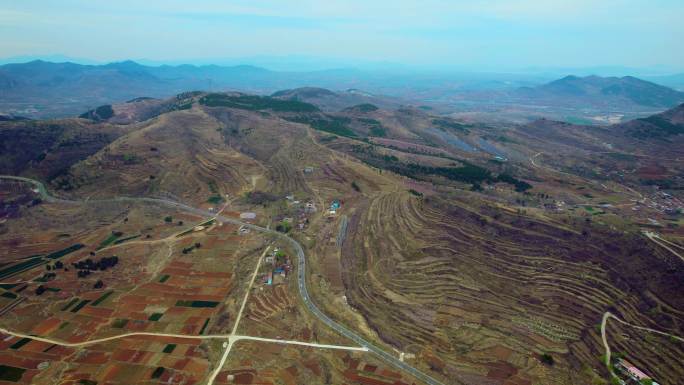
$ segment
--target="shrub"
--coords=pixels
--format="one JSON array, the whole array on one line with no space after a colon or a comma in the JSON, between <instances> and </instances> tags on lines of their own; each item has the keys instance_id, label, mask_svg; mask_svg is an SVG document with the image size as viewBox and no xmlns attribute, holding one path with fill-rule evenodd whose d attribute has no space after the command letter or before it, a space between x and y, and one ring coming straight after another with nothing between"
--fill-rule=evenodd
<instances>
[{"instance_id":1,"label":"shrub","mask_svg":"<svg viewBox=\"0 0 684 385\"><path fill-rule=\"evenodd\" d=\"M220 195L216 194L214 195L213 195L209 198L208 198L207 202L213 204L218 204L222 202L223 202L223 198Z\"/></svg>"},{"instance_id":2,"label":"shrub","mask_svg":"<svg viewBox=\"0 0 684 385\"><path fill-rule=\"evenodd\" d=\"M170 216L166 216L164 219L165 222L167 223L171 223L173 220L174 219Z\"/></svg>"},{"instance_id":3,"label":"shrub","mask_svg":"<svg viewBox=\"0 0 684 385\"><path fill-rule=\"evenodd\" d=\"M284 233L288 233L291 229L291 225L289 223L285 222L280 222L276 227L276 231Z\"/></svg>"}]
</instances>

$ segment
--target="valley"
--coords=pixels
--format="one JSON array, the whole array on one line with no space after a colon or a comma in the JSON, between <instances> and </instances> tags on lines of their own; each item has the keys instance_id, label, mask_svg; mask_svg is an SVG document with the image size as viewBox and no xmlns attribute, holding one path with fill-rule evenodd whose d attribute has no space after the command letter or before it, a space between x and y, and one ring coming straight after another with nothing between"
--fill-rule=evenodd
<instances>
[{"instance_id":1,"label":"valley","mask_svg":"<svg viewBox=\"0 0 684 385\"><path fill-rule=\"evenodd\" d=\"M1 295L0 310L0 379L14 383L108 384L119 383L228 384L232 383L459 384L610 384L615 362L602 358L608 346L665 385L684 377L682 341L613 322L602 322L607 311L629 324L681 337L684 281L682 212L684 105L650 117L607 126L581 126L544 119L522 124L462 121L410 106L374 105L371 100L347 107L348 99L306 88L263 96L239 93L186 92L167 99L142 99L91 110L78 118L0 122L2 145L0 192Z\"/></svg>"}]
</instances>

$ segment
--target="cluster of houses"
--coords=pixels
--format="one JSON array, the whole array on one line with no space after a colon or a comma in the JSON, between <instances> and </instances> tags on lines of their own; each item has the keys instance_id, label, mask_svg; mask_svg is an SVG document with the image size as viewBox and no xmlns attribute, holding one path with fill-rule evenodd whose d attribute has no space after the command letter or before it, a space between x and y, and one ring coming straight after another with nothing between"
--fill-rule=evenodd
<instances>
[{"instance_id":1,"label":"cluster of houses","mask_svg":"<svg viewBox=\"0 0 684 385\"><path fill-rule=\"evenodd\" d=\"M268 268L268 272L262 277L262 282L267 285L275 285L284 283L289 275L292 271L292 266L290 258L284 252L277 248L275 248L269 255L265 257L264 262Z\"/></svg>"},{"instance_id":2,"label":"cluster of houses","mask_svg":"<svg viewBox=\"0 0 684 385\"><path fill-rule=\"evenodd\" d=\"M620 358L617 361L615 366L617 370L625 376L625 379L620 379L620 382L624 385L640 385L644 384L659 385L658 383L631 363L624 359Z\"/></svg>"},{"instance_id":3,"label":"cluster of houses","mask_svg":"<svg viewBox=\"0 0 684 385\"><path fill-rule=\"evenodd\" d=\"M637 211L643 207L652 209L664 215L676 215L684 211L684 202L680 199L666 192L656 190L651 196L640 199L632 199L634 206L631 210Z\"/></svg>"},{"instance_id":4,"label":"cluster of houses","mask_svg":"<svg viewBox=\"0 0 684 385\"><path fill-rule=\"evenodd\" d=\"M341 208L341 203L340 201L336 199L337 200L333 200L330 206L329 211L329 215L334 216L332 215L336 215L337 211Z\"/></svg>"},{"instance_id":5,"label":"cluster of houses","mask_svg":"<svg viewBox=\"0 0 684 385\"><path fill-rule=\"evenodd\" d=\"M286 201L287 199L289 205L297 209L294 214L296 216L282 218L282 221L296 228L301 231L307 227L309 223L309 214L315 213L317 209L313 201L309 200L303 204L300 200L295 199L294 195L291 194L286 196Z\"/></svg>"}]
</instances>

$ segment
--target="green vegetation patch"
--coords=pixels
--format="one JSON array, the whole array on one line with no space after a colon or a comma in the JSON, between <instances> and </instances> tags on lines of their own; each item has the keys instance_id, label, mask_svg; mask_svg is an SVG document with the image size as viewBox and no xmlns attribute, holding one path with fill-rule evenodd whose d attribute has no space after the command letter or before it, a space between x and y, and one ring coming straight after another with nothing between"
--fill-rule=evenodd
<instances>
[{"instance_id":1,"label":"green vegetation patch","mask_svg":"<svg viewBox=\"0 0 684 385\"><path fill-rule=\"evenodd\" d=\"M175 344L168 344L164 347L163 352L168 354L173 352L175 349L177 345Z\"/></svg>"},{"instance_id":2,"label":"green vegetation patch","mask_svg":"<svg viewBox=\"0 0 684 385\"><path fill-rule=\"evenodd\" d=\"M19 349L32 340L29 338L23 338L21 339L12 345L11 344L10 349L17 350Z\"/></svg>"},{"instance_id":3,"label":"green vegetation patch","mask_svg":"<svg viewBox=\"0 0 684 385\"><path fill-rule=\"evenodd\" d=\"M351 123L351 119L344 117L325 116L325 117L298 116L298 117L287 118L287 120L308 125L317 130L331 133L339 136L352 137L358 137L348 126L348 124Z\"/></svg>"},{"instance_id":4,"label":"green vegetation patch","mask_svg":"<svg viewBox=\"0 0 684 385\"><path fill-rule=\"evenodd\" d=\"M79 301L79 298L75 297L62 308L61 311L66 311L72 306Z\"/></svg>"},{"instance_id":5,"label":"green vegetation patch","mask_svg":"<svg viewBox=\"0 0 684 385\"><path fill-rule=\"evenodd\" d=\"M214 204L218 204L223 202L223 198L220 195L216 194L211 196L210 196L207 201L209 203Z\"/></svg>"},{"instance_id":6,"label":"green vegetation patch","mask_svg":"<svg viewBox=\"0 0 684 385\"><path fill-rule=\"evenodd\" d=\"M164 367L157 367L154 371L151 376L152 379L155 379L160 378L163 373L164 373L165 369Z\"/></svg>"},{"instance_id":7,"label":"green vegetation patch","mask_svg":"<svg viewBox=\"0 0 684 385\"><path fill-rule=\"evenodd\" d=\"M192 108L193 103L192 102L188 102L186 103L178 104L173 107L173 109L177 111L182 110L187 110Z\"/></svg>"},{"instance_id":8,"label":"green vegetation patch","mask_svg":"<svg viewBox=\"0 0 684 385\"><path fill-rule=\"evenodd\" d=\"M386 130L384 127L380 126L375 126L370 129L369 133L371 136L380 137L384 137L387 135Z\"/></svg>"},{"instance_id":9,"label":"green vegetation patch","mask_svg":"<svg viewBox=\"0 0 684 385\"><path fill-rule=\"evenodd\" d=\"M110 118L115 114L111 105L102 105L93 110L84 113L79 116L81 118L95 120L105 120Z\"/></svg>"},{"instance_id":10,"label":"green vegetation patch","mask_svg":"<svg viewBox=\"0 0 684 385\"><path fill-rule=\"evenodd\" d=\"M52 259L57 259L85 247L85 245L80 243L78 243L71 246L61 250L52 253L47 255L45 258Z\"/></svg>"},{"instance_id":11,"label":"green vegetation patch","mask_svg":"<svg viewBox=\"0 0 684 385\"><path fill-rule=\"evenodd\" d=\"M127 237L119 239L118 238L115 242L114 240L114 244L118 244L117 245L127 241L130 240L138 238L142 235L138 234L136 235L134 235Z\"/></svg>"},{"instance_id":12,"label":"green vegetation patch","mask_svg":"<svg viewBox=\"0 0 684 385\"><path fill-rule=\"evenodd\" d=\"M92 301L90 300L83 300L71 310L71 312L76 313L84 307L89 303Z\"/></svg>"},{"instance_id":13,"label":"green vegetation patch","mask_svg":"<svg viewBox=\"0 0 684 385\"><path fill-rule=\"evenodd\" d=\"M97 381L86 379L80 379L77 383L77 384L82 385L97 385L98 383Z\"/></svg>"},{"instance_id":14,"label":"green vegetation patch","mask_svg":"<svg viewBox=\"0 0 684 385\"><path fill-rule=\"evenodd\" d=\"M4 283L6 284L0 284L0 288L7 290L11 289L19 285L17 284L8 284Z\"/></svg>"},{"instance_id":15,"label":"green vegetation patch","mask_svg":"<svg viewBox=\"0 0 684 385\"><path fill-rule=\"evenodd\" d=\"M125 164L130 165L139 163L141 160L137 155L133 154L123 154L122 159Z\"/></svg>"},{"instance_id":16,"label":"green vegetation patch","mask_svg":"<svg viewBox=\"0 0 684 385\"><path fill-rule=\"evenodd\" d=\"M684 124L674 124L660 116L655 115L646 118L636 119L639 121L649 123L651 129L638 129L632 132L632 135L638 138L653 138L660 139L675 135L684 134Z\"/></svg>"},{"instance_id":17,"label":"green vegetation patch","mask_svg":"<svg viewBox=\"0 0 684 385\"><path fill-rule=\"evenodd\" d=\"M444 131L450 130L454 130L462 132L466 134L470 132L466 125L465 125L445 119L433 119L432 124Z\"/></svg>"},{"instance_id":18,"label":"green vegetation patch","mask_svg":"<svg viewBox=\"0 0 684 385\"><path fill-rule=\"evenodd\" d=\"M107 119L111 118L114 114L114 112L111 105L102 105L104 106L100 106L95 109L95 114L102 119Z\"/></svg>"},{"instance_id":19,"label":"green vegetation patch","mask_svg":"<svg viewBox=\"0 0 684 385\"><path fill-rule=\"evenodd\" d=\"M283 233L288 233L292 228L291 224L287 222L283 221L279 223L275 226L276 231Z\"/></svg>"},{"instance_id":20,"label":"green vegetation patch","mask_svg":"<svg viewBox=\"0 0 684 385\"><path fill-rule=\"evenodd\" d=\"M97 306L104 301L112 294L113 294L113 291L108 291L105 293L93 302L91 306Z\"/></svg>"},{"instance_id":21,"label":"green vegetation patch","mask_svg":"<svg viewBox=\"0 0 684 385\"><path fill-rule=\"evenodd\" d=\"M237 95L215 94L209 94L199 99L200 104L211 107L224 107L256 111L269 110L280 112L315 112L320 110L317 107L311 104L295 100L285 100L262 96L250 95Z\"/></svg>"},{"instance_id":22,"label":"green vegetation patch","mask_svg":"<svg viewBox=\"0 0 684 385\"><path fill-rule=\"evenodd\" d=\"M127 324L130 321L127 319L117 319L112 322L112 328L124 328Z\"/></svg>"},{"instance_id":23,"label":"green vegetation patch","mask_svg":"<svg viewBox=\"0 0 684 385\"><path fill-rule=\"evenodd\" d=\"M41 257L35 257L19 263L0 270L0 279L1 279L14 274L25 271L36 266L45 263Z\"/></svg>"},{"instance_id":24,"label":"green vegetation patch","mask_svg":"<svg viewBox=\"0 0 684 385\"><path fill-rule=\"evenodd\" d=\"M496 179L497 182L501 182L509 184L514 186L515 190L519 192L523 192L528 190L532 188L532 186L526 182L519 180L508 174L500 174Z\"/></svg>"},{"instance_id":25,"label":"green vegetation patch","mask_svg":"<svg viewBox=\"0 0 684 385\"><path fill-rule=\"evenodd\" d=\"M387 132L380 122L374 119L363 118L359 118L358 121L363 123L369 127L369 134L372 136L381 137L385 137L387 134Z\"/></svg>"},{"instance_id":26,"label":"green vegetation patch","mask_svg":"<svg viewBox=\"0 0 684 385\"><path fill-rule=\"evenodd\" d=\"M5 292L3 292L0 296L5 297L3 298L16 299L17 297L17 295L11 292L7 291Z\"/></svg>"},{"instance_id":27,"label":"green vegetation patch","mask_svg":"<svg viewBox=\"0 0 684 385\"><path fill-rule=\"evenodd\" d=\"M193 301L187 300L181 300L177 301L176 306L181 307L207 308L212 308L216 307L219 303L220 302L214 301L207 301L197 300Z\"/></svg>"},{"instance_id":28,"label":"green vegetation patch","mask_svg":"<svg viewBox=\"0 0 684 385\"><path fill-rule=\"evenodd\" d=\"M104 240L103 240L97 248L97 250L99 250L106 247L110 245L120 238L123 234L122 232L114 231Z\"/></svg>"},{"instance_id":29,"label":"green vegetation patch","mask_svg":"<svg viewBox=\"0 0 684 385\"><path fill-rule=\"evenodd\" d=\"M497 176L493 176L490 170L470 163L466 161L460 161L463 165L459 167L435 167L412 163L407 164L395 162L389 164L385 164L385 168L398 174L414 178L418 178L423 175L435 175L444 177L450 180L466 183L471 183L475 189L481 189L481 183L495 183L500 182L513 185L516 191L523 192L533 187L529 183L519 180L508 174L501 174Z\"/></svg>"},{"instance_id":30,"label":"green vegetation patch","mask_svg":"<svg viewBox=\"0 0 684 385\"><path fill-rule=\"evenodd\" d=\"M364 103L362 104L356 105L349 108L351 110L356 110L362 112L371 112L376 111L380 108L372 104L368 103Z\"/></svg>"},{"instance_id":31,"label":"green vegetation patch","mask_svg":"<svg viewBox=\"0 0 684 385\"><path fill-rule=\"evenodd\" d=\"M199 335L203 335L204 332L207 327L210 320L210 318L207 318L204 323L200 331L199 330Z\"/></svg>"},{"instance_id":32,"label":"green vegetation patch","mask_svg":"<svg viewBox=\"0 0 684 385\"><path fill-rule=\"evenodd\" d=\"M170 277L170 275L163 275L159 280L158 282L161 283L163 283L167 281Z\"/></svg>"},{"instance_id":33,"label":"green vegetation patch","mask_svg":"<svg viewBox=\"0 0 684 385\"><path fill-rule=\"evenodd\" d=\"M150 321L158 321L163 315L163 313L154 313L147 319Z\"/></svg>"},{"instance_id":34,"label":"green vegetation patch","mask_svg":"<svg viewBox=\"0 0 684 385\"><path fill-rule=\"evenodd\" d=\"M5 381L14 382L18 382L22 377L26 369L22 368L15 367L7 365L0 365L0 380Z\"/></svg>"}]
</instances>

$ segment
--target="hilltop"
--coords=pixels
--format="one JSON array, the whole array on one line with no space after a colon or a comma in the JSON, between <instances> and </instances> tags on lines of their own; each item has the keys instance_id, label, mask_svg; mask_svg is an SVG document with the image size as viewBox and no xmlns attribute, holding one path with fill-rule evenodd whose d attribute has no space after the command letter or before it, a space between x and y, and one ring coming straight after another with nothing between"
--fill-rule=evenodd
<instances>
[{"instance_id":1,"label":"hilltop","mask_svg":"<svg viewBox=\"0 0 684 385\"><path fill-rule=\"evenodd\" d=\"M602 104L620 107L630 104L643 107L670 108L684 101L684 92L676 91L670 88L630 76L620 77L603 77L595 76L579 77L571 75L534 88L522 88L516 92L520 97L562 105L595 104Z\"/></svg>"},{"instance_id":2,"label":"hilltop","mask_svg":"<svg viewBox=\"0 0 684 385\"><path fill-rule=\"evenodd\" d=\"M676 206L681 197L682 106L642 120L600 127L545 120L519 125L498 125L458 120L413 107L390 109L366 102L331 111L312 101L336 97L339 92L307 88L263 96L238 92L187 92L165 99L138 98L94 108L73 119L0 122L0 137L4 142L0 172L39 177L56 196L93 202L92 208L31 200L32 193L7 182L7 221L0 224L1 256L12 268L26 256L51 254L54 242L86 245L74 253L82 259L119 240L140 236L140 243L118 249L117 276L100 273L112 294L101 301L95 278L80 277L78 289L62 270L41 284L54 290L35 295L36 283L22 293L6 294L26 297L8 325L27 332L36 308L60 318L74 296L87 299L71 322L77 325L99 322L98 330L84 329L78 336L99 336L115 329L224 334L235 319L236 298L267 242L275 242L283 251L269 262L295 270L301 267L286 260L296 255L288 243L240 227L129 200L105 200L120 197L162 197L235 218L248 217L256 225L285 233L300 242L307 257L306 279L311 299L324 313L388 351L399 350L410 365L446 383L549 383L572 385L607 378L600 331L596 326L606 311L680 336L684 266L679 258L640 233L658 223L661 234L676 244L684 236ZM263 268L251 294L243 333L273 338L317 340L348 344L303 307L295 272L281 275ZM344 383L369 374L354 360L380 360L372 355L337 355L320 352L278 354L260 347L233 351L254 377L264 381L285 372L305 383L320 383L327 377ZM658 353L634 331L612 323L609 342L662 382L684 375L678 357L679 342L657 336ZM206 378L220 351L218 346L203 342L192 358L192 370L169 361L162 369L199 381ZM74 355L55 350L51 365L61 369ZM373 368L373 375L419 383L403 371L397 375ZM66 339L76 333L72 324L45 330ZM147 378L158 369L148 362L137 365ZM134 301L142 310L125 312L120 305ZM101 360L116 365L106 345ZM97 368L83 367L97 377ZM209 288L203 282L222 282ZM12 354L26 354L20 346Z\"/></svg>"}]
</instances>

